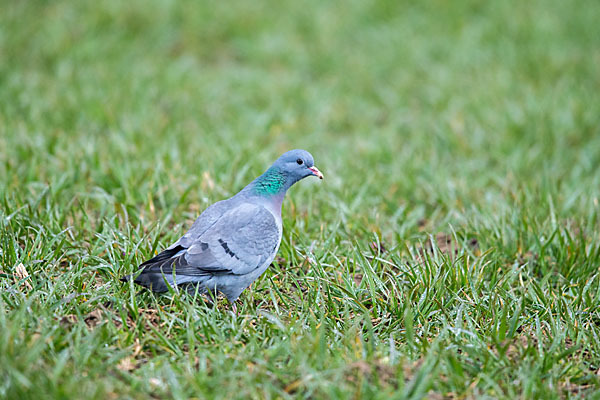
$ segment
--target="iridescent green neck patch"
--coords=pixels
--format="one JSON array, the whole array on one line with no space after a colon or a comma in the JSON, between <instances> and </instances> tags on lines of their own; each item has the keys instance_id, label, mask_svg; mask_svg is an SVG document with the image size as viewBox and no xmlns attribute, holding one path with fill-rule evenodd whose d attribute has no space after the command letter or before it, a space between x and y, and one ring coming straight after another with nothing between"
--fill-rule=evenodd
<instances>
[{"instance_id":1,"label":"iridescent green neck patch","mask_svg":"<svg viewBox=\"0 0 600 400\"><path fill-rule=\"evenodd\" d=\"M257 194L262 195L274 195L280 193L285 190L285 184L286 180L284 175L278 170L274 168L270 168L255 181L255 185L254 189Z\"/></svg>"}]
</instances>

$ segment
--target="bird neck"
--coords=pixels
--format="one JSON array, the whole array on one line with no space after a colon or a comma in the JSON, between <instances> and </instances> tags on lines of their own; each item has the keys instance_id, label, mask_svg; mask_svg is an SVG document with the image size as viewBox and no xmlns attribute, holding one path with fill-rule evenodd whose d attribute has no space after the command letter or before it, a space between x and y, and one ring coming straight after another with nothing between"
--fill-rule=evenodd
<instances>
[{"instance_id":1,"label":"bird neck","mask_svg":"<svg viewBox=\"0 0 600 400\"><path fill-rule=\"evenodd\" d=\"M293 183L290 183L288 178L279 168L271 167L251 183L252 191L257 195L264 197L283 197L288 189Z\"/></svg>"}]
</instances>

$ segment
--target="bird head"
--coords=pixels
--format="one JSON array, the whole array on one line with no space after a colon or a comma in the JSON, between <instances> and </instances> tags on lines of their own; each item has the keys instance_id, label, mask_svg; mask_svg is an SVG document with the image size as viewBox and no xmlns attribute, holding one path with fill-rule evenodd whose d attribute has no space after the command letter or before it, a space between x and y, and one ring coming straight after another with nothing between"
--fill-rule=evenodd
<instances>
[{"instance_id":1,"label":"bird head","mask_svg":"<svg viewBox=\"0 0 600 400\"><path fill-rule=\"evenodd\" d=\"M294 181L297 181L309 176L315 176L323 180L323 175L314 164L313 156L307 151L299 149L294 150L290 150L279 157L276 161L273 166L277 168L288 176Z\"/></svg>"}]
</instances>

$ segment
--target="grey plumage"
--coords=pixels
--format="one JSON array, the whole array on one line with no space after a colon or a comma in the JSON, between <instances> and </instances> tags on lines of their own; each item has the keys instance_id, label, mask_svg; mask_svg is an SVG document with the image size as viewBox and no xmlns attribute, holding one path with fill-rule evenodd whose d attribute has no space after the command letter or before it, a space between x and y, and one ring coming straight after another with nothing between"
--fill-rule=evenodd
<instances>
[{"instance_id":1,"label":"grey plumage","mask_svg":"<svg viewBox=\"0 0 600 400\"><path fill-rule=\"evenodd\" d=\"M266 270L277 253L282 237L281 205L286 192L296 182L308 176L316 176L322 179L322 174L314 165L313 157L305 150L293 150L283 154L270 168L234 196L226 200L220 201L210 206L200 215L186 234L162 252L139 266L139 273L133 281L156 292L168 291L168 285L175 287L180 286L190 291L204 294L222 292L233 305L244 290ZM120 278L124 281L131 280L134 274Z\"/></svg>"}]
</instances>

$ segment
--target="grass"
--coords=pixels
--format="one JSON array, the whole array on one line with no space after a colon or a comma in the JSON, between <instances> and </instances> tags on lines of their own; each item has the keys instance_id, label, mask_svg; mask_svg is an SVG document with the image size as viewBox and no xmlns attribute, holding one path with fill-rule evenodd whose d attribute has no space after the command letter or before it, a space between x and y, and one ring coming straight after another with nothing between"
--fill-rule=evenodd
<instances>
[{"instance_id":1,"label":"grass","mask_svg":"<svg viewBox=\"0 0 600 400\"><path fill-rule=\"evenodd\" d=\"M0 3L0 397L9 399L46 398L459 398L600 398L600 243L599 239L600 155L600 5L594 1L335 2L29 1ZM233 194L289 148L311 150L326 180L305 180L291 190L284 203L284 237L276 263L241 297L237 318L223 301L215 308L182 294L155 296L117 279L178 238L207 205Z\"/></svg>"}]
</instances>

